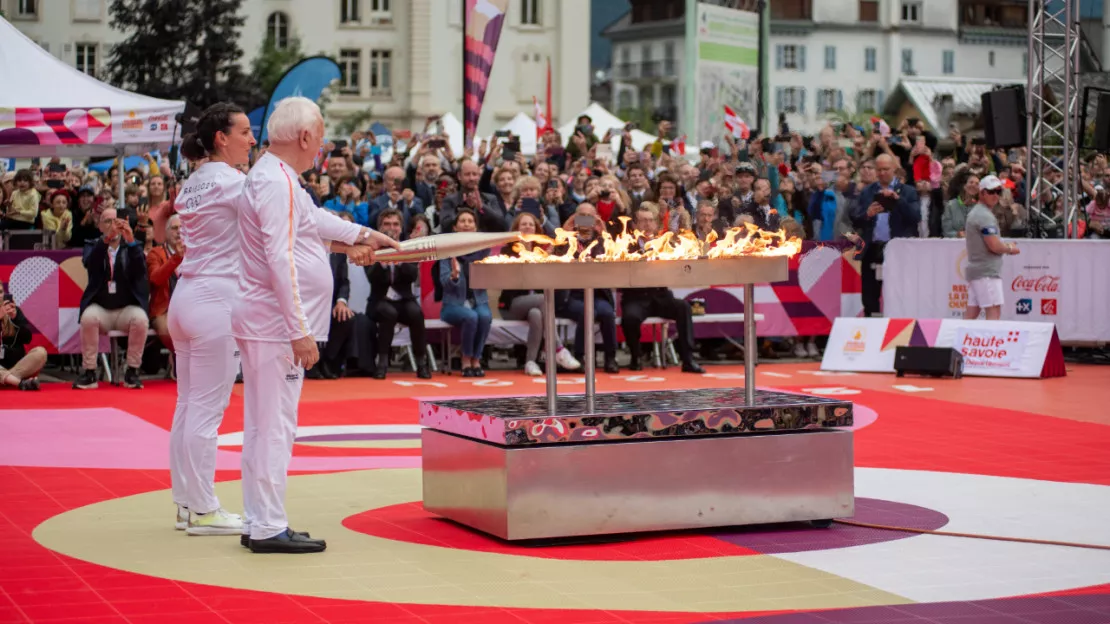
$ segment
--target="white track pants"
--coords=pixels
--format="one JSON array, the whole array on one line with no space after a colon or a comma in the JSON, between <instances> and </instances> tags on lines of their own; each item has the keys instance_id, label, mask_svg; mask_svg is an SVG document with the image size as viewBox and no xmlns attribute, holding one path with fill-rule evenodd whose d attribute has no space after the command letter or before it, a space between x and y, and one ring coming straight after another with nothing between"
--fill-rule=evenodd
<instances>
[{"instance_id":1,"label":"white track pants","mask_svg":"<svg viewBox=\"0 0 1110 624\"><path fill-rule=\"evenodd\" d=\"M228 404L238 369L237 345L231 335L231 307L237 288L234 280L193 278L181 280L175 290L170 305L168 320L169 331L175 345L178 397L171 431L170 458L172 492L175 503L182 504L199 513L208 513L221 507L214 490L217 448L217 432Z\"/></svg>"},{"instance_id":2,"label":"white track pants","mask_svg":"<svg viewBox=\"0 0 1110 624\"><path fill-rule=\"evenodd\" d=\"M242 479L244 510L244 529L256 540L277 536L289 526L285 511L285 496L287 476L297 425L297 409L303 383L304 369L293 364L293 354L290 342L268 342L249 340L238 340L241 354L244 383L244 436L242 460Z\"/></svg>"}]
</instances>

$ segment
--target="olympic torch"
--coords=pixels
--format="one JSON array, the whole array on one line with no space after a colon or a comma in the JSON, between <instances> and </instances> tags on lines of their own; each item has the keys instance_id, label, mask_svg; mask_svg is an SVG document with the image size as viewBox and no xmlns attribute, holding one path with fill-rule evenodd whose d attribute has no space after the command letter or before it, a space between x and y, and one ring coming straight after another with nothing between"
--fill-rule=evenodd
<instances>
[{"instance_id":1,"label":"olympic torch","mask_svg":"<svg viewBox=\"0 0 1110 624\"><path fill-rule=\"evenodd\" d=\"M374 261L384 263L419 262L453 258L485 249L495 248L520 240L519 232L476 233L478 232L456 232L420 237L400 242L401 249L383 249L374 253Z\"/></svg>"}]
</instances>

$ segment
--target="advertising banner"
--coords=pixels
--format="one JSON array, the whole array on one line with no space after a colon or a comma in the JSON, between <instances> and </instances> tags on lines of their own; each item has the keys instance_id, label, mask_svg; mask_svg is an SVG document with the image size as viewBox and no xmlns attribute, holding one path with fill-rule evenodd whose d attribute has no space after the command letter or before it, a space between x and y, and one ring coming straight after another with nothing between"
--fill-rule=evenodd
<instances>
[{"instance_id":1,"label":"advertising banner","mask_svg":"<svg viewBox=\"0 0 1110 624\"><path fill-rule=\"evenodd\" d=\"M959 350L963 356L963 375L986 376L1032 378L1065 376L1062 349L1053 323L1033 322L938 319L860 318L838 318L834 323L822 361L821 370L861 372L894 372L894 357L897 346L950 347Z\"/></svg>"},{"instance_id":2,"label":"advertising banner","mask_svg":"<svg viewBox=\"0 0 1110 624\"><path fill-rule=\"evenodd\" d=\"M1002 320L1054 323L1062 341L1110 341L1110 288L1104 267L1110 266L1110 243L1098 240L1017 240L1021 254L1004 257L1002 274L1005 298L1002 311ZM885 247L883 270L883 313L889 317L942 318L961 319L967 306L967 287L965 272L967 264L966 243L960 239L895 239Z\"/></svg>"},{"instance_id":3,"label":"advertising banner","mask_svg":"<svg viewBox=\"0 0 1110 624\"><path fill-rule=\"evenodd\" d=\"M725 125L725 106L729 108L750 127L757 127L759 116L759 62L760 32L759 14L698 2L696 6L697 12L695 49L695 87L692 136L698 142L710 140L717 142L728 132Z\"/></svg>"}]
</instances>

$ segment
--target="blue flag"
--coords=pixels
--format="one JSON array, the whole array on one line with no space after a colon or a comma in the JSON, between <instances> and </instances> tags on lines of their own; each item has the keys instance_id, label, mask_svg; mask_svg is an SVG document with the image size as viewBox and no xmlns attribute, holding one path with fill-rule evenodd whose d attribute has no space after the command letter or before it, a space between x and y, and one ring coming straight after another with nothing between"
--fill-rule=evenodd
<instances>
[{"instance_id":1,"label":"blue flag","mask_svg":"<svg viewBox=\"0 0 1110 624\"><path fill-rule=\"evenodd\" d=\"M251 127L252 134L257 138L261 136L263 118L266 112L266 107L258 107L247 114Z\"/></svg>"},{"instance_id":2,"label":"blue flag","mask_svg":"<svg viewBox=\"0 0 1110 624\"><path fill-rule=\"evenodd\" d=\"M261 123L261 132L257 135L260 142L266 138L266 131L265 124L279 101L288 97L302 96L317 102L324 89L334 81L340 79L341 75L340 68L332 59L322 56L306 58L288 70L275 88L272 94Z\"/></svg>"}]
</instances>

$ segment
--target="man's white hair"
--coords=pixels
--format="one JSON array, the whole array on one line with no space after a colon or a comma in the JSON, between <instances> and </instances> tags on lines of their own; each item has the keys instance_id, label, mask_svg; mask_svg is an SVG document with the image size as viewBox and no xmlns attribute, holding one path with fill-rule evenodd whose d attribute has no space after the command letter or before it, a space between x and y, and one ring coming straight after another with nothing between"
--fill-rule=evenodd
<instances>
[{"instance_id":1,"label":"man's white hair","mask_svg":"<svg viewBox=\"0 0 1110 624\"><path fill-rule=\"evenodd\" d=\"M317 123L322 122L322 114L317 104L308 98L297 96L281 99L267 121L267 139L273 143L282 143L296 141L303 131L313 129Z\"/></svg>"}]
</instances>

